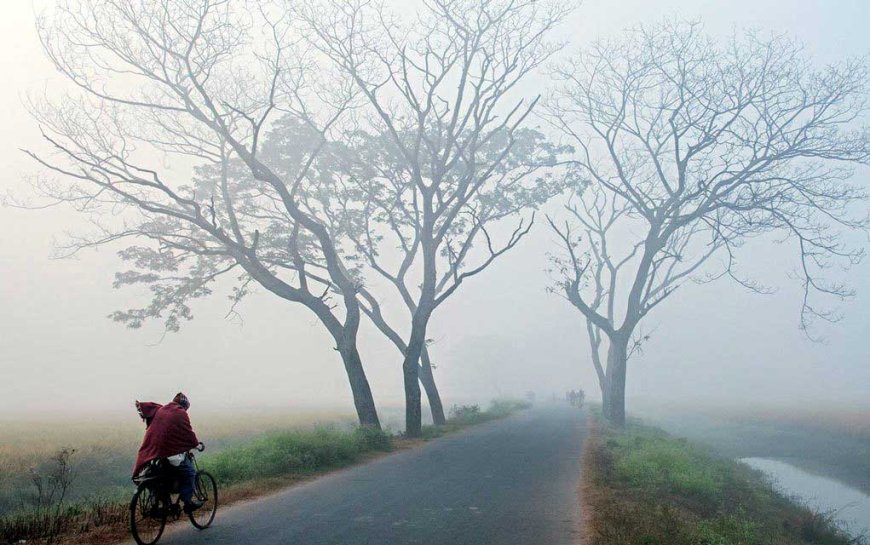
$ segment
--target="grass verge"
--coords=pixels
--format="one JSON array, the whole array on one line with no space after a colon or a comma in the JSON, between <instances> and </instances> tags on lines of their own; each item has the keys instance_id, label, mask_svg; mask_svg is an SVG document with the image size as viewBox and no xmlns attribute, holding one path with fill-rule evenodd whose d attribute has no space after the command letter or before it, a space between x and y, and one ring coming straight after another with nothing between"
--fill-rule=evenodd
<instances>
[{"instance_id":1,"label":"grass verge","mask_svg":"<svg viewBox=\"0 0 870 545\"><path fill-rule=\"evenodd\" d=\"M607 427L600 418L594 417L592 432L586 443L583 491L590 545L855 545L864 541L850 538L836 527L828 516L815 513L776 492L762 474L740 463L713 456L704 448L637 422L630 422L623 431Z\"/></svg>"},{"instance_id":2,"label":"grass verge","mask_svg":"<svg viewBox=\"0 0 870 545\"><path fill-rule=\"evenodd\" d=\"M870 409L840 410L825 410L757 411L752 413L723 409L714 413L689 409L684 411L661 411L653 418L656 424L673 433L710 446L718 454L732 458L753 457L772 458L790 463L809 472L832 477L870 494Z\"/></svg>"},{"instance_id":3,"label":"grass verge","mask_svg":"<svg viewBox=\"0 0 870 545\"><path fill-rule=\"evenodd\" d=\"M423 427L423 439L427 440L436 438L472 425L479 424L508 416L516 412L530 408L532 404L526 401L507 399L498 399L492 401L487 410L481 410L478 405L472 405L454 406L450 411L450 417L446 424L438 426L432 425Z\"/></svg>"},{"instance_id":4,"label":"grass verge","mask_svg":"<svg viewBox=\"0 0 870 545\"><path fill-rule=\"evenodd\" d=\"M493 401L488 410L482 411L476 406L454 407L445 426L425 426L423 441L408 439L377 430L358 428L349 431L330 428L268 432L243 443L231 446L214 453L205 453L198 458L200 467L212 473L220 485L221 505L256 497L327 473L334 470L370 460L389 452L416 447L426 441L473 425L505 417L530 406L525 402L506 400ZM0 543L9 544L26 543L59 543L74 545L114 542L125 538L128 533L128 498L115 496L105 498L81 500L69 504L40 509L27 509L0 518Z\"/></svg>"}]
</instances>

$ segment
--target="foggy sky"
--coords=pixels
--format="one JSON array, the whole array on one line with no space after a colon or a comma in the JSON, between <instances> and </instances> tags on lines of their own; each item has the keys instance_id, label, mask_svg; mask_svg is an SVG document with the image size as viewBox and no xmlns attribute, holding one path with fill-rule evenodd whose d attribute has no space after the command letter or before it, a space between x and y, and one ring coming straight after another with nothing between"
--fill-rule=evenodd
<instances>
[{"instance_id":1,"label":"foggy sky","mask_svg":"<svg viewBox=\"0 0 870 545\"><path fill-rule=\"evenodd\" d=\"M167 400L178 388L187 391L199 408L216 409L228 407L338 406L351 411L350 394L341 363L328 335L308 310L259 292L240 306L242 322L224 317L229 307L227 288L194 305L195 320L165 338L160 323L131 331L105 317L113 310L141 305L148 295L144 289L112 290L111 284L118 262L111 247L83 253L75 260L50 260L53 239L88 228L83 219L65 208L32 212L0 207L0 415L128 411L132 398ZM644 354L631 360L628 380L629 412L632 402L707 403L747 405L870 404L870 353L867 336L870 331L870 263L860 264L844 276L859 295L842 306L846 319L835 326L823 326L829 345L812 344L797 330L800 299L797 284L786 277L795 263L795 250L758 241L739 253L748 272L780 289L773 295L755 296L726 281L704 286L687 285L648 317L644 330L655 330ZM539 221L531 237L485 272L471 280L436 313L430 327L436 373L446 403L522 394L531 388L543 396L581 385L595 398L597 392L581 315L558 297L546 294L545 253L553 248L553 238ZM788 33L804 41L819 63L870 52L865 2L857 0L733 0L709 1L587 0L560 30L576 48L588 40L670 15L701 19L709 32L722 33L749 26ZM22 106L22 97L63 83L42 56L33 23L33 7L28 0L15 0L0 7L0 114L3 122L0 131L0 193L29 194L27 178L40 172L17 148L41 146L37 128ZM379 405L400 405L402 398L401 358L368 323L360 337L363 359ZM857 175L870 183L866 168Z\"/></svg>"}]
</instances>

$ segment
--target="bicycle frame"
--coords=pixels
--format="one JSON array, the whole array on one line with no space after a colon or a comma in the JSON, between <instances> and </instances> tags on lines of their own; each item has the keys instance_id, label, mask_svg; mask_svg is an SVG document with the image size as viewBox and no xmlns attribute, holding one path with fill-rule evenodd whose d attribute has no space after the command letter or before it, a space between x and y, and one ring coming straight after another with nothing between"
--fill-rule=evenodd
<instances>
[{"instance_id":1,"label":"bicycle frame","mask_svg":"<svg viewBox=\"0 0 870 545\"><path fill-rule=\"evenodd\" d=\"M174 467L161 460L158 464L160 467L155 475L142 477L137 476L132 479L134 483L138 486L142 484L151 482L156 494L167 499L167 516L176 520L180 519L183 513L180 496L178 492L178 478L172 471ZM199 469L195 454L190 450L187 454L193 464L197 473ZM172 495L176 495L173 501Z\"/></svg>"}]
</instances>

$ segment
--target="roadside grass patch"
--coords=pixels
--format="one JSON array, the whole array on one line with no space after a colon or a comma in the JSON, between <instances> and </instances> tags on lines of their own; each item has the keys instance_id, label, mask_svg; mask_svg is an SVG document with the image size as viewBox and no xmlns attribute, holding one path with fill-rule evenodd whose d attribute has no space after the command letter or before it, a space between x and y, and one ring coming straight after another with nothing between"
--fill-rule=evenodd
<instances>
[{"instance_id":1,"label":"roadside grass patch","mask_svg":"<svg viewBox=\"0 0 870 545\"><path fill-rule=\"evenodd\" d=\"M386 452L392 449L390 436L376 429L358 428L349 432L326 428L312 430L273 432L242 445L230 447L211 455L207 454L200 457L201 466L213 473L220 484L229 485L249 480L298 474L302 475L342 467L360 460L363 455L378 451Z\"/></svg>"},{"instance_id":2,"label":"roadside grass patch","mask_svg":"<svg viewBox=\"0 0 870 545\"><path fill-rule=\"evenodd\" d=\"M706 462L707 454L683 440L669 438L640 427L625 434L615 435L608 440L611 448L621 454L615 460L614 475L623 482L657 494L668 493L684 495L707 503L721 494L725 478L720 467Z\"/></svg>"},{"instance_id":3,"label":"roadside grass patch","mask_svg":"<svg viewBox=\"0 0 870 545\"><path fill-rule=\"evenodd\" d=\"M481 410L479 405L454 405L450 410L446 424L440 426L432 425L423 426L422 431L423 440L433 439L466 427L505 417L531 407L531 403L522 400L506 399L492 400L487 410Z\"/></svg>"},{"instance_id":4,"label":"roadside grass patch","mask_svg":"<svg viewBox=\"0 0 870 545\"><path fill-rule=\"evenodd\" d=\"M385 432L369 428L356 428L348 431L331 428L318 428L311 430L294 430L279 432L269 432L248 442L230 445L215 453L204 453L197 458L200 467L213 473L222 489L222 496L233 495L234 488L246 489L246 496L253 489L269 490L289 478L307 476L352 464L371 454L393 450L392 438ZM30 541L51 541L57 536L85 536L101 529L111 529L113 538L125 535L128 515L128 501L133 489L129 486L121 492L106 493L49 508L25 507L0 518L0 543L18 543L22 540Z\"/></svg>"},{"instance_id":5,"label":"roadside grass patch","mask_svg":"<svg viewBox=\"0 0 870 545\"><path fill-rule=\"evenodd\" d=\"M704 448L636 421L630 421L624 430L610 429L596 414L584 456L584 488L591 545L856 545L866 542L848 536L832 522L831 517L815 513L776 492L763 474L735 461L714 456Z\"/></svg>"},{"instance_id":6,"label":"roadside grass patch","mask_svg":"<svg viewBox=\"0 0 870 545\"><path fill-rule=\"evenodd\" d=\"M332 426L308 426L302 429L256 431L252 434L222 442L219 448L210 450L198 456L199 467L213 474L218 482L223 503L246 499L287 486L291 482L357 463L377 454L400 448L407 448L416 444L372 428L352 427L340 422ZM129 480L129 465L134 453L124 453L129 445L111 450L113 463L112 476L108 485L86 482L86 491L51 509L39 508L30 500L26 465L22 462L16 475L16 486L3 490L10 493L6 506L19 506L12 509L0 510L0 544L61 542L70 545L117 542L128 536L128 503L134 489ZM497 400L486 411L465 407L453 414L445 426L424 426L424 439L431 439L476 424L503 417L530 406L523 401ZM87 449L86 456L79 459L74 471L80 474L102 473L107 469L98 464L100 458ZM11 477L0 472L0 486Z\"/></svg>"},{"instance_id":7,"label":"roadside grass patch","mask_svg":"<svg viewBox=\"0 0 870 545\"><path fill-rule=\"evenodd\" d=\"M731 458L756 457L779 459L808 471L832 476L870 495L870 409L858 408L850 410L835 409L827 410L814 408L805 410L795 409L789 411L779 410L745 412L721 410L714 412L700 412L690 419L666 410L654 418L663 427L690 439L710 446L718 453Z\"/></svg>"}]
</instances>

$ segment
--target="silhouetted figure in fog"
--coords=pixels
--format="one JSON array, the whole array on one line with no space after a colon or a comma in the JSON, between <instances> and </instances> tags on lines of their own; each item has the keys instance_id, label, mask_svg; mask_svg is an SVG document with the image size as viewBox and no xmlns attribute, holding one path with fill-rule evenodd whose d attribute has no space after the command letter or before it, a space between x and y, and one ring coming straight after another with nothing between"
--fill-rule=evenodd
<instances>
[{"instance_id":1,"label":"silhouetted figure in fog","mask_svg":"<svg viewBox=\"0 0 870 545\"><path fill-rule=\"evenodd\" d=\"M571 390L566 393L566 399L571 406L581 408L585 399L585 393L582 389L576 390Z\"/></svg>"}]
</instances>

